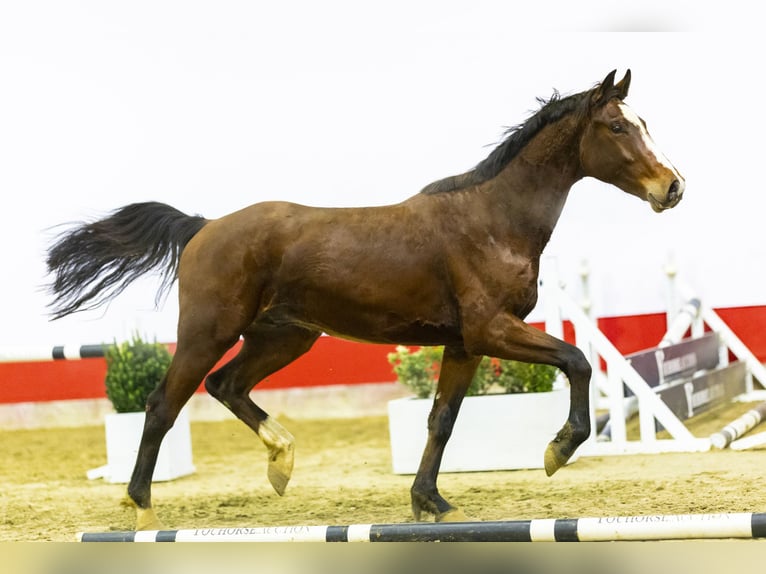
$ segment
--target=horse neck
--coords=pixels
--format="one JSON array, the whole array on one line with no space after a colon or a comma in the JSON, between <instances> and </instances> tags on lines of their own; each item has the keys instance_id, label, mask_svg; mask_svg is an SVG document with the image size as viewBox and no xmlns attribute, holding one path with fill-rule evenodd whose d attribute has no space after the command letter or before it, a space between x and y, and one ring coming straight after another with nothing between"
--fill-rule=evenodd
<instances>
[{"instance_id":1,"label":"horse neck","mask_svg":"<svg viewBox=\"0 0 766 574\"><path fill-rule=\"evenodd\" d=\"M539 255L547 243L559 218L571 186L582 177L579 155L580 130L575 120L566 118L546 127L521 150L497 176L485 184L500 217L500 223L508 234L516 237L522 235L528 238L530 250Z\"/></svg>"}]
</instances>

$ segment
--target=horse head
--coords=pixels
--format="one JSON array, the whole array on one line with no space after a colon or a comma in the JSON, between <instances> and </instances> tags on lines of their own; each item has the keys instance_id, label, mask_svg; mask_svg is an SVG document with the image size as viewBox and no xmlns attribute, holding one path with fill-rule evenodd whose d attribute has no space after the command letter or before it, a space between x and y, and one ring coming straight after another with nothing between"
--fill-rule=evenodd
<instances>
[{"instance_id":1,"label":"horse head","mask_svg":"<svg viewBox=\"0 0 766 574\"><path fill-rule=\"evenodd\" d=\"M609 73L603 81L591 91L587 121L580 144L580 159L584 174L614 185L626 192L648 201L654 211L660 212L673 207L681 200L685 187L685 180L657 147L648 132L646 124L624 101L627 96L632 76L629 69L621 81L614 84L616 70Z\"/></svg>"}]
</instances>

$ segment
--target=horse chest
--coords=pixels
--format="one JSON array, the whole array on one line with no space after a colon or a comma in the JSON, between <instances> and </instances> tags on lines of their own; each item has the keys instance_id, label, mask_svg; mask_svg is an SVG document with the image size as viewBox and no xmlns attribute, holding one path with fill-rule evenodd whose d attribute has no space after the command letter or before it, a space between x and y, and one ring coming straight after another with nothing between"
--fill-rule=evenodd
<instances>
[{"instance_id":1,"label":"horse chest","mask_svg":"<svg viewBox=\"0 0 766 574\"><path fill-rule=\"evenodd\" d=\"M536 306L538 294L538 260L534 257L523 256L510 249L498 249L481 257L472 258L470 264L465 266L458 289L458 297L464 309L472 309L477 315L503 310L523 318Z\"/></svg>"}]
</instances>

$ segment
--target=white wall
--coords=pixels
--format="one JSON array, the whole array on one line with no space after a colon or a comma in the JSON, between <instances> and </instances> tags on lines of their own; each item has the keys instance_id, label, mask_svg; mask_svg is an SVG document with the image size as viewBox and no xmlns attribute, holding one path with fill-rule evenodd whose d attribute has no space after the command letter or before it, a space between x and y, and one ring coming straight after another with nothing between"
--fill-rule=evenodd
<instances>
[{"instance_id":1,"label":"white wall","mask_svg":"<svg viewBox=\"0 0 766 574\"><path fill-rule=\"evenodd\" d=\"M671 252L683 272L715 307L766 304L761 184L764 80L761 72L765 41L747 12L728 17L685 11L682 3L650 2L612 14L601 11L609 3L536 3L537 9L510 2L388 2L377 5L354 2L62 2L52 1L4 3L0 10L0 186L3 199L1 237L3 268L0 280L0 345L107 341L128 336L134 329L166 341L175 339L175 292L157 312L153 308L156 280L141 281L106 309L48 322L44 256L53 224L93 217L130 202L156 200L213 218L260 200L284 199L315 205L371 205L400 201L433 180L468 169L487 155L505 127L522 122L555 87L566 94L589 88L612 69L634 71L629 104L646 119L657 144L688 179L686 197L676 210L658 215L636 199L589 179L577 184L546 253L558 256L562 274L574 283L580 258L590 259L598 315L655 312L663 308L662 264ZM624 33L629 29L682 30L677 33Z\"/></svg>"}]
</instances>

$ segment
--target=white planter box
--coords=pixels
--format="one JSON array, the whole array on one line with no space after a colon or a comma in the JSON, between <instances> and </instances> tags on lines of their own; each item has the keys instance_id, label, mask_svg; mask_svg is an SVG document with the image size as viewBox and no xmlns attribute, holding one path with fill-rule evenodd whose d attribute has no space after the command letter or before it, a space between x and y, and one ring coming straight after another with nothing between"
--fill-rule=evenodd
<instances>
[{"instance_id":1,"label":"white planter box","mask_svg":"<svg viewBox=\"0 0 766 574\"><path fill-rule=\"evenodd\" d=\"M544 453L547 446L566 421L569 413L569 387L562 389L541 393L503 394L466 397L463 402L451 437L445 449L440 471L448 472L544 468ZM412 474L417 471L427 438L427 420L433 401L429 399L404 398L388 401L388 413L393 472L397 474ZM576 452L570 462L577 458Z\"/></svg>"},{"instance_id":2,"label":"white planter box","mask_svg":"<svg viewBox=\"0 0 766 574\"><path fill-rule=\"evenodd\" d=\"M101 476L110 483L129 483L137 455L138 449L143 429L145 415L142 411L135 413L110 413L105 416L105 425L107 460L107 465L101 469ZM183 409L172 427L163 439L153 477L153 481L167 481L193 473L195 468L192 462L192 454L190 425L187 410Z\"/></svg>"}]
</instances>

